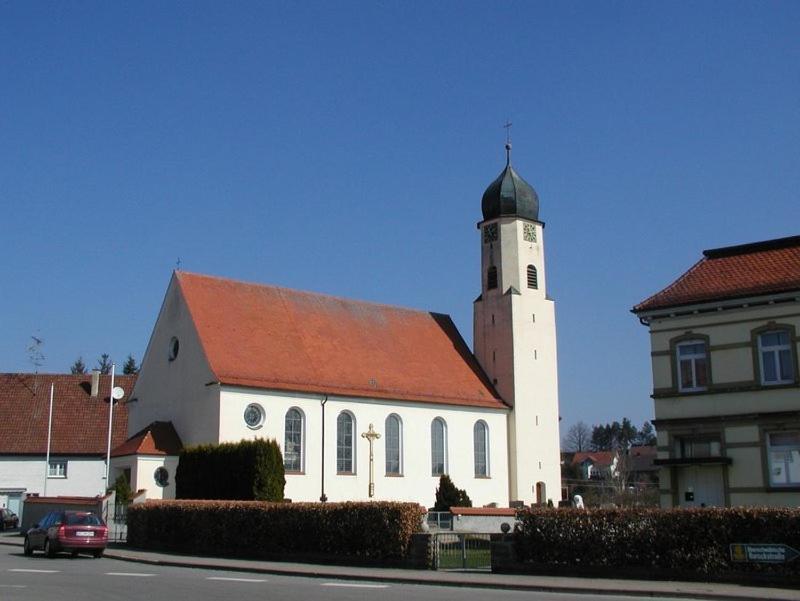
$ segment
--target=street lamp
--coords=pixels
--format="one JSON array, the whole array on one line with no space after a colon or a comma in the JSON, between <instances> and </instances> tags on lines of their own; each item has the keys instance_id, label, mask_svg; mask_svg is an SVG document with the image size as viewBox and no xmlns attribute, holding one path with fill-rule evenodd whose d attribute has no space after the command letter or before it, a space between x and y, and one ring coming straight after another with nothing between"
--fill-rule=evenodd
<instances>
[{"instance_id":1,"label":"street lamp","mask_svg":"<svg viewBox=\"0 0 800 601\"><path fill-rule=\"evenodd\" d=\"M114 401L122 399L125 393L121 387L114 387L115 371L115 364L112 362L111 369L111 374L109 406L108 440L107 445L107 454L105 478L106 482L104 494L108 490L109 486L110 458L112 435L113 411Z\"/></svg>"}]
</instances>

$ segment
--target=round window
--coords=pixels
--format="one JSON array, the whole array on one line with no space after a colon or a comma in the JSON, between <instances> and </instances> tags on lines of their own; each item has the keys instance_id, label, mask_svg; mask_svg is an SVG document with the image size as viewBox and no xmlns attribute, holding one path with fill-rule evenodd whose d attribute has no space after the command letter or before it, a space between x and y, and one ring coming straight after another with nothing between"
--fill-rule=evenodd
<instances>
[{"instance_id":1,"label":"round window","mask_svg":"<svg viewBox=\"0 0 800 601\"><path fill-rule=\"evenodd\" d=\"M163 467L158 467L154 473L154 479L157 485L161 487L166 487L169 483L169 473L167 469Z\"/></svg>"},{"instance_id":2,"label":"round window","mask_svg":"<svg viewBox=\"0 0 800 601\"><path fill-rule=\"evenodd\" d=\"M263 408L258 404L253 403L247 406L244 412L244 420L247 426L252 429L259 429L263 424L265 416Z\"/></svg>"},{"instance_id":3,"label":"round window","mask_svg":"<svg viewBox=\"0 0 800 601\"><path fill-rule=\"evenodd\" d=\"M178 355L179 351L179 341L176 337L172 337L169 344L169 360L172 361L176 359Z\"/></svg>"}]
</instances>

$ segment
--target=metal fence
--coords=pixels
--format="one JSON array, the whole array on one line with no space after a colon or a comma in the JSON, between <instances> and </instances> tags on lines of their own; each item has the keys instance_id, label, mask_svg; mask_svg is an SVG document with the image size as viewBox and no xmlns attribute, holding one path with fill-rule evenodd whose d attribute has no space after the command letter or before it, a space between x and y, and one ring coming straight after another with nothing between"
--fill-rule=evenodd
<instances>
[{"instance_id":1,"label":"metal fence","mask_svg":"<svg viewBox=\"0 0 800 601\"><path fill-rule=\"evenodd\" d=\"M439 533L433 534L434 542L434 557L436 570L462 570L491 571L491 547L490 534L472 533Z\"/></svg>"},{"instance_id":2,"label":"metal fence","mask_svg":"<svg viewBox=\"0 0 800 601\"><path fill-rule=\"evenodd\" d=\"M115 504L112 512L110 506L106 521L108 528L108 538L109 542L127 542L127 516L128 504Z\"/></svg>"},{"instance_id":3,"label":"metal fence","mask_svg":"<svg viewBox=\"0 0 800 601\"><path fill-rule=\"evenodd\" d=\"M427 514L427 523L430 530L452 530L453 516L450 512L441 512L429 511Z\"/></svg>"}]
</instances>

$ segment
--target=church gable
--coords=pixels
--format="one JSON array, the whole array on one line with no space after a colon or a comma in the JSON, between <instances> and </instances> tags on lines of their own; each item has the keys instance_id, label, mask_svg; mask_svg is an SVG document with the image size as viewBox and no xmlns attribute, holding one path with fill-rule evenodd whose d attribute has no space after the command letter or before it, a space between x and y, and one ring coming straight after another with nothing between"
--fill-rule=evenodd
<instances>
[{"instance_id":1,"label":"church gable","mask_svg":"<svg viewBox=\"0 0 800 601\"><path fill-rule=\"evenodd\" d=\"M212 372L221 384L280 390L327 393L345 396L416 401L489 408L505 407L461 337L449 316L345 299L177 271L176 277Z\"/></svg>"}]
</instances>

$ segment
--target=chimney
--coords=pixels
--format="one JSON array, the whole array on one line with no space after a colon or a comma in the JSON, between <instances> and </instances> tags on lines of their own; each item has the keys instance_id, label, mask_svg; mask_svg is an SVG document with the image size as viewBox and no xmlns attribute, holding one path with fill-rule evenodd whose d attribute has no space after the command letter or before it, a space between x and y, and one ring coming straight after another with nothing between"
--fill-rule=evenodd
<instances>
[{"instance_id":1,"label":"chimney","mask_svg":"<svg viewBox=\"0 0 800 601\"><path fill-rule=\"evenodd\" d=\"M92 369L91 374L91 397L95 398L98 397L99 392L100 380L100 369Z\"/></svg>"}]
</instances>

